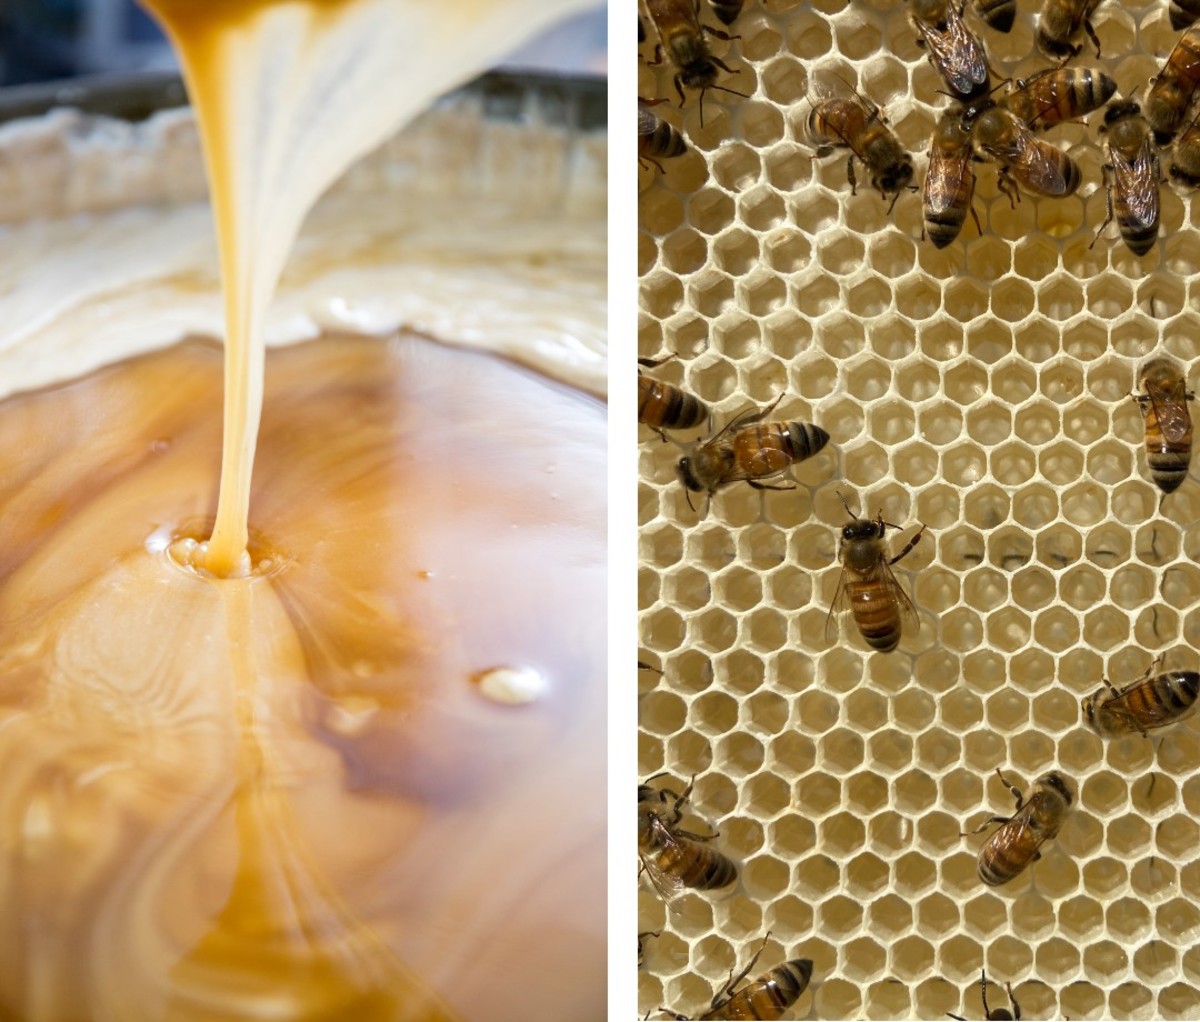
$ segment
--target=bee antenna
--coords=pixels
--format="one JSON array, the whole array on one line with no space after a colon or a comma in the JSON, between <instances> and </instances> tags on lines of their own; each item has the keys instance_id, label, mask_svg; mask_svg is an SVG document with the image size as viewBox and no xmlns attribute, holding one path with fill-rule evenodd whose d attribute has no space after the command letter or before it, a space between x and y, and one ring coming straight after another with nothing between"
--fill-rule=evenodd
<instances>
[{"instance_id":1,"label":"bee antenna","mask_svg":"<svg viewBox=\"0 0 1200 1022\"><path fill-rule=\"evenodd\" d=\"M844 497L840 491L835 491L838 497L849 517L853 520L857 520L857 516L851 511Z\"/></svg>"}]
</instances>

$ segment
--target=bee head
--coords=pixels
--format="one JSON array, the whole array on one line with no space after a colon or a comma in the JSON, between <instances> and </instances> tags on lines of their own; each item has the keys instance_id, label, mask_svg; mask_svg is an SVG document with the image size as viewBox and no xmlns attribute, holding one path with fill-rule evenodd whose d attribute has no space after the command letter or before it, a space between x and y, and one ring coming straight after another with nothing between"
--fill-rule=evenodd
<instances>
[{"instance_id":1,"label":"bee head","mask_svg":"<svg viewBox=\"0 0 1200 1022\"><path fill-rule=\"evenodd\" d=\"M711 57L703 56L684 64L678 74L678 80L687 88L699 90L711 87L716 82L718 75L718 69Z\"/></svg>"},{"instance_id":2,"label":"bee head","mask_svg":"<svg viewBox=\"0 0 1200 1022\"><path fill-rule=\"evenodd\" d=\"M890 194L897 193L907 186L913 175L913 167L911 162L906 156L892 164L880 175L873 182L876 188L884 194Z\"/></svg>"},{"instance_id":3,"label":"bee head","mask_svg":"<svg viewBox=\"0 0 1200 1022\"><path fill-rule=\"evenodd\" d=\"M879 539L883 538L885 531L884 523L878 519L857 519L842 527L841 534L843 542L850 543L857 541Z\"/></svg>"},{"instance_id":4,"label":"bee head","mask_svg":"<svg viewBox=\"0 0 1200 1022\"><path fill-rule=\"evenodd\" d=\"M1069 807L1075 802L1077 796L1074 784L1064 775L1057 771L1051 771L1039 778L1039 784L1057 793Z\"/></svg>"},{"instance_id":5,"label":"bee head","mask_svg":"<svg viewBox=\"0 0 1200 1022\"><path fill-rule=\"evenodd\" d=\"M680 459L676 469L677 476L682 484L689 490L695 492L699 492L704 489L703 485L697 479L692 469L690 457L685 456Z\"/></svg>"},{"instance_id":6,"label":"bee head","mask_svg":"<svg viewBox=\"0 0 1200 1022\"><path fill-rule=\"evenodd\" d=\"M1140 107L1136 100L1126 99L1111 104L1105 113L1104 122L1104 127L1110 127L1121 120L1140 115Z\"/></svg>"},{"instance_id":7,"label":"bee head","mask_svg":"<svg viewBox=\"0 0 1200 1022\"><path fill-rule=\"evenodd\" d=\"M1096 733L1100 733L1095 718L1097 698L1097 694L1084 697L1081 701L1082 712L1084 723Z\"/></svg>"}]
</instances>

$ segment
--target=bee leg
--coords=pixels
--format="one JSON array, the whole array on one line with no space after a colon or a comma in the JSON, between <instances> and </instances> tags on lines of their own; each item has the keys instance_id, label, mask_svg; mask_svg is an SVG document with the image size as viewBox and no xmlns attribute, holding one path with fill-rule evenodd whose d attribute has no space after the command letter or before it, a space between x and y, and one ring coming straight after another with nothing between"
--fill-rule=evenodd
<instances>
[{"instance_id":1,"label":"bee leg","mask_svg":"<svg viewBox=\"0 0 1200 1022\"><path fill-rule=\"evenodd\" d=\"M987 1001L987 989L986 974L985 970L981 969L981 999L984 1011L984 1019L991 1019L991 1013Z\"/></svg>"},{"instance_id":2,"label":"bee leg","mask_svg":"<svg viewBox=\"0 0 1200 1022\"><path fill-rule=\"evenodd\" d=\"M647 65L652 66L657 66L662 64L663 60L663 48L661 43L655 45L655 47L653 59L646 61Z\"/></svg>"},{"instance_id":3,"label":"bee leg","mask_svg":"<svg viewBox=\"0 0 1200 1022\"><path fill-rule=\"evenodd\" d=\"M792 490L797 488L796 484L792 483L783 485L773 485L767 484L754 480L747 480L750 486L756 489L763 490Z\"/></svg>"},{"instance_id":4,"label":"bee leg","mask_svg":"<svg viewBox=\"0 0 1200 1022\"><path fill-rule=\"evenodd\" d=\"M1010 202L1010 207L1014 209L1017 202L1020 201L1020 195L1016 185L1013 181L1007 170L1002 168L997 175L997 185L1000 191L1008 197Z\"/></svg>"},{"instance_id":5,"label":"bee leg","mask_svg":"<svg viewBox=\"0 0 1200 1022\"><path fill-rule=\"evenodd\" d=\"M644 156L646 157L639 157L639 164L643 167L647 169L652 165L657 168L660 173L665 173L665 169L661 163L652 157Z\"/></svg>"},{"instance_id":6,"label":"bee leg","mask_svg":"<svg viewBox=\"0 0 1200 1022\"><path fill-rule=\"evenodd\" d=\"M960 832L958 836L963 837L973 836L980 833L991 825L996 823L1003 824L1008 823L1012 817L1007 818L996 816L991 816L972 831L968 832Z\"/></svg>"},{"instance_id":7,"label":"bee leg","mask_svg":"<svg viewBox=\"0 0 1200 1022\"><path fill-rule=\"evenodd\" d=\"M1006 780L1000 771L998 766L995 771L1000 780L1009 790L1014 796L1016 800L1016 808L1018 811L1022 808L1023 800L1020 789Z\"/></svg>"},{"instance_id":8,"label":"bee leg","mask_svg":"<svg viewBox=\"0 0 1200 1022\"><path fill-rule=\"evenodd\" d=\"M686 1022L688 1016L677 1013L665 1006L661 1006L656 1010L670 1019L678 1020L678 1022ZM649 1012L642 1018L644 1020L649 1018Z\"/></svg>"},{"instance_id":9,"label":"bee leg","mask_svg":"<svg viewBox=\"0 0 1200 1022\"><path fill-rule=\"evenodd\" d=\"M853 165L854 159L852 154L847 161L847 178L852 190L852 196L856 194L856 178Z\"/></svg>"},{"instance_id":10,"label":"bee leg","mask_svg":"<svg viewBox=\"0 0 1200 1022\"><path fill-rule=\"evenodd\" d=\"M703 32L713 36L724 41L730 41L743 38L739 35L732 35L721 30L718 30L706 24L702 24L701 28Z\"/></svg>"},{"instance_id":11,"label":"bee leg","mask_svg":"<svg viewBox=\"0 0 1200 1022\"><path fill-rule=\"evenodd\" d=\"M686 101L682 85L682 75L678 72L674 77L673 81L680 99L680 103L681 109ZM702 122L702 107L703 91L701 94L701 124Z\"/></svg>"},{"instance_id":12,"label":"bee leg","mask_svg":"<svg viewBox=\"0 0 1200 1022\"><path fill-rule=\"evenodd\" d=\"M766 945L770 935L770 930L764 937L762 943L743 970L734 979L732 966L729 980L723 989L713 998L712 1005L714 1009L728 1000L733 995L735 986L744 980L753 968Z\"/></svg>"},{"instance_id":13,"label":"bee leg","mask_svg":"<svg viewBox=\"0 0 1200 1022\"><path fill-rule=\"evenodd\" d=\"M1011 983L1006 982L1005 986L1011 1003L1014 1022L1020 1022L1021 1018L1021 1013L1019 1005L1012 991Z\"/></svg>"},{"instance_id":14,"label":"bee leg","mask_svg":"<svg viewBox=\"0 0 1200 1022\"><path fill-rule=\"evenodd\" d=\"M1097 58L1101 57L1101 44L1090 18L1085 18L1083 23L1085 31L1095 48Z\"/></svg>"},{"instance_id":15,"label":"bee leg","mask_svg":"<svg viewBox=\"0 0 1200 1022\"><path fill-rule=\"evenodd\" d=\"M1105 165L1102 169L1105 178L1106 190L1106 204L1107 212L1106 219L1097 232L1092 242L1089 246L1089 250L1093 246L1103 233L1106 227L1112 222L1114 214L1112 196L1112 186L1108 183L1107 178L1108 172L1112 170L1111 165Z\"/></svg>"},{"instance_id":16,"label":"bee leg","mask_svg":"<svg viewBox=\"0 0 1200 1022\"><path fill-rule=\"evenodd\" d=\"M889 565L894 564L900 560L910 552L919 542L926 528L923 523L921 528L898 554L889 561Z\"/></svg>"},{"instance_id":17,"label":"bee leg","mask_svg":"<svg viewBox=\"0 0 1200 1022\"><path fill-rule=\"evenodd\" d=\"M645 357L639 357L637 361L639 365L649 368L655 368L678 357L678 352L672 352L662 357L656 359Z\"/></svg>"}]
</instances>

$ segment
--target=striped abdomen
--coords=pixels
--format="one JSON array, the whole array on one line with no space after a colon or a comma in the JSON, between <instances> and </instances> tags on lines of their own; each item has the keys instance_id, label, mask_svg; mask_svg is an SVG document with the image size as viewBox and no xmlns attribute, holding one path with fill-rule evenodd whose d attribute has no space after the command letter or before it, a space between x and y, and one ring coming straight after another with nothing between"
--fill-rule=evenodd
<instances>
[{"instance_id":1,"label":"striped abdomen","mask_svg":"<svg viewBox=\"0 0 1200 1022\"><path fill-rule=\"evenodd\" d=\"M732 439L735 468L749 479L761 479L784 472L790 464L812 457L825 447L831 437L824 430L812 424L793 421L763 423L742 429Z\"/></svg>"},{"instance_id":2,"label":"striped abdomen","mask_svg":"<svg viewBox=\"0 0 1200 1022\"><path fill-rule=\"evenodd\" d=\"M638 117L638 152L640 158L665 158L681 156L687 151L686 143L681 133L671 125L643 107L639 106Z\"/></svg>"},{"instance_id":3,"label":"striped abdomen","mask_svg":"<svg viewBox=\"0 0 1200 1022\"><path fill-rule=\"evenodd\" d=\"M977 10L983 20L991 27L1000 32L1006 33L1010 31L1014 23L1016 11L1016 0L974 0Z\"/></svg>"},{"instance_id":4,"label":"striped abdomen","mask_svg":"<svg viewBox=\"0 0 1200 1022\"><path fill-rule=\"evenodd\" d=\"M1178 430L1172 435L1167 435L1161 427L1157 409L1152 402L1147 409L1145 423L1147 459L1151 477L1158 487L1166 493L1171 493L1180 486L1188 474L1192 444L1192 427L1189 419L1184 430Z\"/></svg>"},{"instance_id":5,"label":"striped abdomen","mask_svg":"<svg viewBox=\"0 0 1200 1022\"><path fill-rule=\"evenodd\" d=\"M717 18L725 25L731 25L740 12L743 5L743 0L708 0Z\"/></svg>"},{"instance_id":6,"label":"striped abdomen","mask_svg":"<svg viewBox=\"0 0 1200 1022\"><path fill-rule=\"evenodd\" d=\"M707 420L709 412L704 403L692 395L673 385L644 376L638 376L638 421L656 429L686 429L700 425Z\"/></svg>"},{"instance_id":7,"label":"striped abdomen","mask_svg":"<svg viewBox=\"0 0 1200 1022\"><path fill-rule=\"evenodd\" d=\"M778 1020L796 1002L807 987L811 978L813 964L811 960L801 959L785 962L741 989L700 1018L707 1020Z\"/></svg>"},{"instance_id":8,"label":"striped abdomen","mask_svg":"<svg viewBox=\"0 0 1200 1022\"><path fill-rule=\"evenodd\" d=\"M890 652L898 646L901 636L901 606L885 581L847 581L846 586L849 605L855 622L864 640L874 649L881 652Z\"/></svg>"},{"instance_id":9,"label":"striped abdomen","mask_svg":"<svg viewBox=\"0 0 1200 1022\"><path fill-rule=\"evenodd\" d=\"M1143 731L1167 726L1181 720L1192 711L1200 693L1200 673L1188 671L1175 671L1144 679L1128 688L1108 702L1101 704L1097 711L1097 724L1105 733L1126 732L1130 729L1123 722L1128 720Z\"/></svg>"},{"instance_id":10,"label":"striped abdomen","mask_svg":"<svg viewBox=\"0 0 1200 1022\"><path fill-rule=\"evenodd\" d=\"M999 886L1012 880L1031 864L1045 838L1039 838L1036 834L1027 832L1018 840L1013 836L1020 833L1020 815L1009 822L1002 825L982 848L978 863L978 874L983 882L990 886Z\"/></svg>"},{"instance_id":11,"label":"striped abdomen","mask_svg":"<svg viewBox=\"0 0 1200 1022\"><path fill-rule=\"evenodd\" d=\"M685 887L700 890L712 890L724 887L734 882L737 876L737 868L734 862L721 853L703 843L671 834L645 853L659 871L678 880Z\"/></svg>"},{"instance_id":12,"label":"striped abdomen","mask_svg":"<svg viewBox=\"0 0 1200 1022\"><path fill-rule=\"evenodd\" d=\"M1171 26L1175 31L1180 31L1188 27L1200 17L1200 0L1169 0L1168 7Z\"/></svg>"}]
</instances>

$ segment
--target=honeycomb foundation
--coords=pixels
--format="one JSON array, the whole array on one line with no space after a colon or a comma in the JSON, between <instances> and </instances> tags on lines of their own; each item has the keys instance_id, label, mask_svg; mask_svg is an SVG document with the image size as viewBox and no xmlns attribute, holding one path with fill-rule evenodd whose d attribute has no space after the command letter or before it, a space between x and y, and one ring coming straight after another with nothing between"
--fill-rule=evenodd
<instances>
[{"instance_id":1,"label":"honeycomb foundation","mask_svg":"<svg viewBox=\"0 0 1200 1022\"><path fill-rule=\"evenodd\" d=\"M814 982L786 1018L983 1018L978 976L986 968L990 1008L1009 1007L1001 983L1010 982L1025 1018L1200 1018L1200 749L1194 721L1153 737L1103 741L1083 727L1078 701L1107 679L1127 685L1161 653L1167 668L1195 668L1200 629L1200 491L1195 474L1162 503L1146 471L1141 418L1131 398L1139 365L1155 351L1173 355L1197 390L1200 259L1193 194L1163 185L1162 238L1145 258L1131 254L1112 225L1092 244L1105 213L1097 116L1046 133L1080 163L1085 184L1067 200L1024 198L1012 211L989 165L978 166L974 222L944 251L921 239L920 194L902 194L893 211L863 179L851 197L843 155L816 160L802 139L810 81L832 70L881 105L923 179L927 141L945 98L900 3L748 0L729 41L712 48L736 72L720 80L749 98L712 92L679 108L669 69L639 63L639 95L670 99L654 109L688 137L690 153L639 173L640 355L681 355L651 372L710 402L716 423L784 394L776 416L817 422L834 437L829 449L795 469L796 491L763 493L738 484L691 510L672 470L682 450L643 430L639 450L639 658L664 672L639 671L639 777L666 771L679 788L695 773L693 811L719 829L718 847L742 865L741 883L723 898L687 894L668 908L648 885L638 889L638 930L653 930L639 975L639 1014L662 1005L695 1016L772 931L754 974L792 956L814 959ZM837 584L836 531L846 520L837 491L857 510L906 526L888 539L894 554L921 521L928 532L896 571L921 613L894 654L871 654L853 632L826 641L826 614ZM975 874L980 837L958 836L1014 805L995 768L1023 788L1052 767L1077 780L1081 801L1041 860L1011 883L989 890ZM1123 94L1139 94L1176 40L1163 2L1097 8L1102 60L1086 44L1078 63L1107 69ZM1033 53L1034 10L1024 4L1008 37L974 24L1001 75L1025 76L1049 63Z\"/></svg>"}]
</instances>

